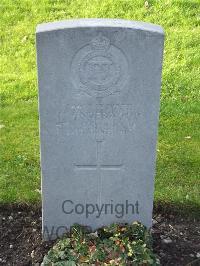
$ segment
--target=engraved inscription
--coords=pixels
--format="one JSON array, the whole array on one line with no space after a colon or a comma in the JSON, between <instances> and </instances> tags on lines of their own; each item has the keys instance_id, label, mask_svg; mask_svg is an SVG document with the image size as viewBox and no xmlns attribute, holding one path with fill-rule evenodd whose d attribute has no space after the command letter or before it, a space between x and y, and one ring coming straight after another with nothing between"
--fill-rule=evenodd
<instances>
[{"instance_id":1,"label":"engraved inscription","mask_svg":"<svg viewBox=\"0 0 200 266\"><path fill-rule=\"evenodd\" d=\"M110 40L101 34L99 34L96 38L92 39L90 43L82 48L77 52L73 58L71 65L71 80L76 89L80 90L91 96L98 97L104 97L120 91L124 87L128 80L129 75L128 74L129 69L128 66L128 62L123 52L117 47L110 43Z\"/></svg>"},{"instance_id":2,"label":"engraved inscription","mask_svg":"<svg viewBox=\"0 0 200 266\"><path fill-rule=\"evenodd\" d=\"M139 114L135 112L133 105L129 104L110 104L72 105L67 104L63 108L59 115L59 119L57 123L58 129L62 130L62 133L67 135L95 134L99 136L101 135L105 136L119 134L126 134L134 131L136 122L138 118Z\"/></svg>"}]
</instances>

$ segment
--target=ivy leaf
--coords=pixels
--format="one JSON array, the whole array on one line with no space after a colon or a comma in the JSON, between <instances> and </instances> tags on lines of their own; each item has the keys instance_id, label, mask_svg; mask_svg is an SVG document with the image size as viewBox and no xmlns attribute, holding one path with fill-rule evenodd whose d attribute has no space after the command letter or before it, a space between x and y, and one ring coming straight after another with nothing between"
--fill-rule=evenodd
<instances>
[{"instance_id":1,"label":"ivy leaf","mask_svg":"<svg viewBox=\"0 0 200 266\"><path fill-rule=\"evenodd\" d=\"M76 266L75 262L73 261L64 261L60 262L54 263L55 266Z\"/></svg>"}]
</instances>

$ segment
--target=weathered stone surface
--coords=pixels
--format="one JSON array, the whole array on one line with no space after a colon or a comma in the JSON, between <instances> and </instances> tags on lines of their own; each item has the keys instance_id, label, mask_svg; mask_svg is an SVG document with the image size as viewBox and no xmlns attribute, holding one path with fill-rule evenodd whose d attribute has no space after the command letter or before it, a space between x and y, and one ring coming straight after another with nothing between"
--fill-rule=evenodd
<instances>
[{"instance_id":1,"label":"weathered stone surface","mask_svg":"<svg viewBox=\"0 0 200 266\"><path fill-rule=\"evenodd\" d=\"M157 130L159 110L160 87L163 45L163 32L160 26L138 22L122 20L96 19L85 19L42 24L37 27L37 55L39 90L40 131L41 143L42 190L43 206L43 233L45 239L54 238L75 222L90 226L94 229L100 226L114 222L131 222L137 219L147 226L151 226L156 148Z\"/></svg>"}]
</instances>

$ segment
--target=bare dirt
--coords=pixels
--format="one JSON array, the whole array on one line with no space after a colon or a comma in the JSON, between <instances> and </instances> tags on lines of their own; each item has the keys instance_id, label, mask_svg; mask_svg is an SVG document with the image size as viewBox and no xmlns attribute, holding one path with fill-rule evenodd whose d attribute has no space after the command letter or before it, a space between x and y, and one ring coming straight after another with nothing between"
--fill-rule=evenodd
<instances>
[{"instance_id":1,"label":"bare dirt","mask_svg":"<svg viewBox=\"0 0 200 266\"><path fill-rule=\"evenodd\" d=\"M41 233L41 207L36 206L0 205L0 265L12 265L17 266L40 265L44 256L53 244L53 242L42 242ZM159 257L162 265L196 265L194 266L200 265L200 220L194 218L177 215L170 211L166 212L161 211L162 208L158 208L154 211L153 228L152 226L153 244L154 251Z\"/></svg>"}]
</instances>

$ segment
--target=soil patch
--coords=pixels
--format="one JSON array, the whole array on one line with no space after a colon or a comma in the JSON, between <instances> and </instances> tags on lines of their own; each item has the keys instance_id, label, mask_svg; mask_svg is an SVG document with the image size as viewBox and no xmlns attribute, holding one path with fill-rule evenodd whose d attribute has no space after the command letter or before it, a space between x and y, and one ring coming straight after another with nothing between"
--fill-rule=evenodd
<instances>
[{"instance_id":1,"label":"soil patch","mask_svg":"<svg viewBox=\"0 0 200 266\"><path fill-rule=\"evenodd\" d=\"M41 233L41 207L36 206L16 205L0 205L0 265L15 265L19 266L38 265L42 262L43 256L48 252L49 248L53 245L53 241L49 242L42 242ZM154 215L152 232L153 238L153 243L154 251L159 257L162 265L186 265L191 262L196 261L195 265L200 265L200 260L197 259L200 257L200 221L194 218L189 217L185 217L168 212L164 213L160 213L160 208L157 208Z\"/></svg>"}]
</instances>

